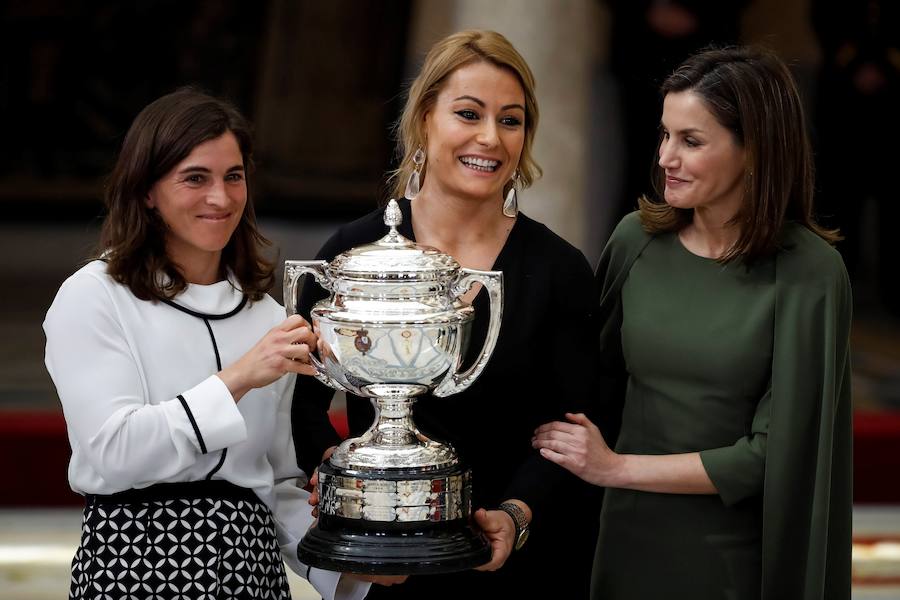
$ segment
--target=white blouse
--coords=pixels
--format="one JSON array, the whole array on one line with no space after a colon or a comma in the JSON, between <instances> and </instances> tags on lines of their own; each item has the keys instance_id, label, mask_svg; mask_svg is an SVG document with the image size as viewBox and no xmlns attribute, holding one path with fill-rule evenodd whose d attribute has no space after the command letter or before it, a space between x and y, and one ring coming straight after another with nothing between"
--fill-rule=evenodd
<instances>
[{"instance_id":1,"label":"white blouse","mask_svg":"<svg viewBox=\"0 0 900 600\"><path fill-rule=\"evenodd\" d=\"M340 577L338 573L308 568L297 560L296 545L313 521L305 489L307 476L297 467L291 429L291 402L295 376L286 376L265 387L251 390L237 403L216 373L244 355L264 334L286 318L283 308L270 297L242 305L243 295L235 282L224 281L209 285L191 284L172 301L193 315L162 302L142 301L107 275L104 261L92 261L63 282L43 324L47 340L45 362L62 403L72 451L68 472L71 489L83 494L109 494L159 483L219 479L253 490L272 510L284 559L291 568L308 579L325 599L335 597ZM370 584L343 577L339 595L343 598L364 598Z\"/></svg>"}]
</instances>

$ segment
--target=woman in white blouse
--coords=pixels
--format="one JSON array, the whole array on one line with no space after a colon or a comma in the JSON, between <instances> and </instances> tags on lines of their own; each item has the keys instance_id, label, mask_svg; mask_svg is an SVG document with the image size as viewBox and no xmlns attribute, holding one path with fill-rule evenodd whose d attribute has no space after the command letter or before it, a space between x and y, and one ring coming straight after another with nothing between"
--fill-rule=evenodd
<instances>
[{"instance_id":1,"label":"woman in white blouse","mask_svg":"<svg viewBox=\"0 0 900 600\"><path fill-rule=\"evenodd\" d=\"M307 353L317 340L301 316L284 317L284 311L266 292L273 282L273 267L260 250L270 243L258 232L246 181L252 166L250 128L231 105L188 88L153 101L137 116L127 135L104 197L108 212L102 230L99 256L65 280L45 318L46 364L62 402L72 453L68 474L71 488L87 497L81 543L74 559L70 597L290 598L280 548L290 566L308 579L324 597L362 598L369 584L339 574L308 568L297 561L295 546L312 521L303 488L307 477L295 464L289 413L295 373L311 374Z\"/></svg>"}]
</instances>

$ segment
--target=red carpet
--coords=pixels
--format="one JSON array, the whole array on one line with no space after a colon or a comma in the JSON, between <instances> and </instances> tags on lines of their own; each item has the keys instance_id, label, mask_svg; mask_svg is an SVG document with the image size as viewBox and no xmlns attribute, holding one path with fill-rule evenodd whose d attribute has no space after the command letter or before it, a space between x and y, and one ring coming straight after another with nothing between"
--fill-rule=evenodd
<instances>
[{"instance_id":1,"label":"red carpet","mask_svg":"<svg viewBox=\"0 0 900 600\"><path fill-rule=\"evenodd\" d=\"M854 501L861 503L900 503L900 411L890 412L858 412L854 413Z\"/></svg>"},{"instance_id":2,"label":"red carpet","mask_svg":"<svg viewBox=\"0 0 900 600\"><path fill-rule=\"evenodd\" d=\"M5 412L0 413L0 471L5 475L0 480L0 506L52 506L81 504L81 497L70 490L66 478L69 450L64 421L61 414L41 412ZM900 503L900 412L883 413L857 413L854 417L854 497L856 502L869 503ZM347 427L344 414L332 415L332 421L341 435L346 435Z\"/></svg>"}]
</instances>

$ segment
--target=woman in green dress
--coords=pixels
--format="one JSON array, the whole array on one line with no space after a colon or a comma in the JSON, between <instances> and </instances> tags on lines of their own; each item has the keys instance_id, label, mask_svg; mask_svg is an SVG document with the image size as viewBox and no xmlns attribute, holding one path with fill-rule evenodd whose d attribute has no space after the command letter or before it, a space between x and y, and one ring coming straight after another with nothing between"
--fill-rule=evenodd
<instances>
[{"instance_id":1,"label":"woman in green dress","mask_svg":"<svg viewBox=\"0 0 900 600\"><path fill-rule=\"evenodd\" d=\"M601 295L597 312L603 371L609 383L598 387L611 416L596 426L583 415L567 415L568 422L547 423L537 430L532 444L547 458L605 490L591 596L606 600L661 598L720 599L794 599L849 598L851 530L851 421L849 347L851 296L844 264L831 245L839 236L816 225L812 208L813 182L810 151L799 94L786 65L771 53L747 47L705 51L688 59L662 85L663 104L655 199L641 198L639 210L622 220L607 244L596 273Z\"/></svg>"}]
</instances>

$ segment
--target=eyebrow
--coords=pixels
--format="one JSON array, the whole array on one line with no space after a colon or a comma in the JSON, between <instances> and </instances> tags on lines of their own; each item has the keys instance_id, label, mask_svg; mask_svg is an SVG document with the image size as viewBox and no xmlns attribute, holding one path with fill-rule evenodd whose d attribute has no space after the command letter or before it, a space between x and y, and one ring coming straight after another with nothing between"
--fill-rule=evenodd
<instances>
[{"instance_id":1,"label":"eyebrow","mask_svg":"<svg viewBox=\"0 0 900 600\"><path fill-rule=\"evenodd\" d=\"M178 171L178 174L183 174L199 172L202 173L211 173L212 171L208 168L203 166L195 165L188 165ZM235 165L227 169L226 173L231 173L237 171L244 171L244 165Z\"/></svg>"},{"instance_id":2,"label":"eyebrow","mask_svg":"<svg viewBox=\"0 0 900 600\"><path fill-rule=\"evenodd\" d=\"M483 108L487 105L483 101L475 97L467 95L463 95L454 99L454 101L465 100L469 100L474 102ZM519 104L515 103L502 106L500 110L507 110L517 108L525 112L525 108Z\"/></svg>"},{"instance_id":3,"label":"eyebrow","mask_svg":"<svg viewBox=\"0 0 900 600\"><path fill-rule=\"evenodd\" d=\"M682 134L705 133L702 129L692 127L684 129L677 130L678 133ZM663 124L665 123L660 122L659 125L660 129L669 129Z\"/></svg>"}]
</instances>

